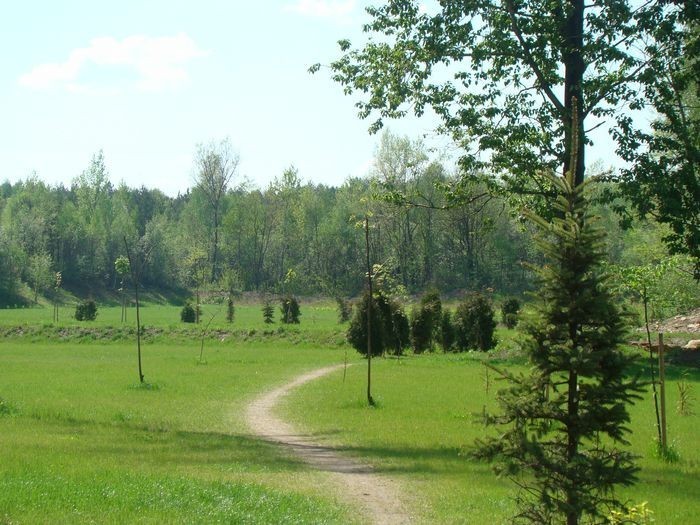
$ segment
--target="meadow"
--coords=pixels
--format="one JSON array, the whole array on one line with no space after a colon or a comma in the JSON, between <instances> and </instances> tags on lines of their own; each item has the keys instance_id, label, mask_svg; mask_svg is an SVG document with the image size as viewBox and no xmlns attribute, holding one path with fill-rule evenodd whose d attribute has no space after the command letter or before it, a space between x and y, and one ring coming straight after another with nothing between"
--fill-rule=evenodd
<instances>
[{"instance_id":1,"label":"meadow","mask_svg":"<svg viewBox=\"0 0 700 525\"><path fill-rule=\"evenodd\" d=\"M138 384L132 326L133 309L129 309L129 323L120 324L120 307L102 307L94 323L78 323L62 311L58 324L51 323L51 308L0 310L0 329L5 334L0 344L0 523L158 523L167 522L244 523L348 523L356 519L354 511L326 490L323 473L314 472L284 452L251 436L242 419L243 409L253 396L302 372L348 359L349 368L301 387L280 406L280 414L317 438L399 480L420 523L506 523L513 510L514 484L493 474L489 465L470 460L467 454L475 439L488 431L475 421L474 415L495 405L495 391L503 385L485 372L483 354L435 354L373 360L374 396L379 406L369 409L365 401L366 362L343 342L344 326L337 323L334 304L319 302L302 305L301 325L264 325L259 305L238 305L234 324L226 323L223 310L210 324L203 360L199 361L201 328L180 323L178 306L147 305L142 311L143 324L152 329L142 350L146 385ZM668 464L651 453L655 430L652 404L648 395L632 407L631 446L641 467L639 483L620 492L624 499L636 504L647 501L658 523L692 524L700 508L700 454L696 448L699 415L679 416L675 410L681 374L697 393L700 385L698 368L668 367L669 436L680 459ZM499 360L501 366L522 367L522 360ZM515 335L501 330L501 340L508 341ZM215 307L206 305L203 320Z\"/></svg>"}]
</instances>

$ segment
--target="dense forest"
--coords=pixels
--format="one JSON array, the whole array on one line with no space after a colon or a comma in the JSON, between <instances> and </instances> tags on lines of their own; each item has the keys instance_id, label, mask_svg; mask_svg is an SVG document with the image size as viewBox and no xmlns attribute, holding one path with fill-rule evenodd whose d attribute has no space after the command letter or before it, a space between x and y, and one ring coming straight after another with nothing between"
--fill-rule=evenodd
<instances>
[{"instance_id":1,"label":"dense forest","mask_svg":"<svg viewBox=\"0 0 700 525\"><path fill-rule=\"evenodd\" d=\"M308 183L293 166L285 170L265 189L257 189L238 177L238 157L227 140L198 146L195 154L193 188L173 198L156 189L132 188L110 182L107 160L100 151L69 187L45 185L36 174L14 184L6 182L0 186L0 303L16 305L22 281L36 295L50 295L56 286L56 271L61 273L61 287L86 296L123 287L125 276L118 272L114 262L131 246L150 245L141 283L151 290L225 290L231 292L251 291L349 297L359 295L363 286L364 234L360 226L365 216L370 215L372 255L391 287L403 294L418 294L429 288L448 294L461 291L492 290L498 294L520 294L533 284L527 263L537 262L530 231L518 213L523 203L500 197L477 180L466 183L438 162L431 160L422 142L384 132L372 169L366 178L349 178L340 188ZM666 257L657 223L639 223L629 231L620 230L618 217L603 206L598 210L606 224L610 260L623 265L656 264Z\"/></svg>"}]
</instances>

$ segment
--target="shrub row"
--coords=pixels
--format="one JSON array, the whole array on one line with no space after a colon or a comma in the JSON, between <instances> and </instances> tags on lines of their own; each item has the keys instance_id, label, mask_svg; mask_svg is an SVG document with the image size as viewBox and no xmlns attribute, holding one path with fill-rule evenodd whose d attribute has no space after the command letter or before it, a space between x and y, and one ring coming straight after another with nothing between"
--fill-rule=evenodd
<instances>
[{"instance_id":1,"label":"shrub row","mask_svg":"<svg viewBox=\"0 0 700 525\"><path fill-rule=\"evenodd\" d=\"M491 302L486 296L476 293L468 294L454 312L443 308L438 292L428 292L422 298L419 304L413 309L409 320L399 303L389 298L381 292L376 292L371 302L371 310L372 356L387 353L399 355L410 346L416 354L434 350L439 346L445 351L456 351L461 352L470 350L487 351L495 346L494 332L496 327L495 313ZM355 309L347 334L348 342L363 355L367 355L368 339L367 321L370 304L369 297L366 292ZM504 322L510 329L516 325L520 305L516 298L503 303L502 316Z\"/></svg>"}]
</instances>

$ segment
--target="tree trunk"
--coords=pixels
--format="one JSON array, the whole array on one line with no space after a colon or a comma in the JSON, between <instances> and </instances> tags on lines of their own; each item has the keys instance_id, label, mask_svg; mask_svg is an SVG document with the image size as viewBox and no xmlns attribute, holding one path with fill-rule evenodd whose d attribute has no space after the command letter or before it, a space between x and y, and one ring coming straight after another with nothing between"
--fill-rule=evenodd
<instances>
[{"instance_id":1,"label":"tree trunk","mask_svg":"<svg viewBox=\"0 0 700 525\"><path fill-rule=\"evenodd\" d=\"M144 381L144 376L142 372L141 349L141 327L140 322L139 299L139 286L137 281L134 285L135 291L136 313L137 335L137 344L138 366L139 378L141 383L145 382Z\"/></svg>"},{"instance_id":2,"label":"tree trunk","mask_svg":"<svg viewBox=\"0 0 700 525\"><path fill-rule=\"evenodd\" d=\"M565 84L564 89L565 113L562 117L565 131L564 144L565 155L563 164L564 174L572 170L574 186L582 185L585 174L585 132L583 119L584 111L584 102L582 88L583 77L585 70L585 65L581 51L583 47L584 21L584 0L569 0L569 8L568 15L562 29L562 35L564 42L562 57L565 69ZM572 167L572 159L575 164Z\"/></svg>"},{"instance_id":3,"label":"tree trunk","mask_svg":"<svg viewBox=\"0 0 700 525\"><path fill-rule=\"evenodd\" d=\"M568 382L567 419L567 459L570 466L577 456L580 436L577 423L578 417L578 392L577 388L578 374L570 370ZM567 521L567 525L578 525L580 510L575 488L567 488L566 493L567 504L569 508L566 515Z\"/></svg>"},{"instance_id":4,"label":"tree trunk","mask_svg":"<svg viewBox=\"0 0 700 525\"><path fill-rule=\"evenodd\" d=\"M213 284L218 276L216 271L218 259L218 220L218 202L215 207L214 216L214 238L212 254L212 263L211 278L210 282Z\"/></svg>"},{"instance_id":5,"label":"tree trunk","mask_svg":"<svg viewBox=\"0 0 700 525\"><path fill-rule=\"evenodd\" d=\"M374 406L374 402L371 393L371 370L372 348L372 331L371 327L373 294L372 283L372 270L370 262L369 237L369 222L368 217L365 217L366 256L368 283L368 291L369 293L367 311L367 357L368 361L367 374L367 401L370 406Z\"/></svg>"}]
</instances>

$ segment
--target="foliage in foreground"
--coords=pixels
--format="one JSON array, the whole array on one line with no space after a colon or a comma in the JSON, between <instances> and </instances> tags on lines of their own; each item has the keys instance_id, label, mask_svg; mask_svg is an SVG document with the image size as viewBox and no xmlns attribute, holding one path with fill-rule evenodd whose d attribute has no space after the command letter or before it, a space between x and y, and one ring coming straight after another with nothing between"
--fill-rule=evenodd
<instances>
[{"instance_id":1,"label":"foliage in foreground","mask_svg":"<svg viewBox=\"0 0 700 525\"><path fill-rule=\"evenodd\" d=\"M603 253L604 233L593 226L594 219L587 214L587 203L583 193L586 184L574 188L571 180L560 179L552 175L551 182L557 189L556 209L560 215L550 223L533 214L529 217L539 227L538 245L548 260L546 265L537 269L540 285L535 306L537 316L524 329L530 336L527 350L532 367L528 376L499 371L513 383L510 388L499 392L500 416L485 415L487 423L507 426L498 437L477 442L476 456L498 460L497 471L514 479L521 488L518 518L527 522L576 524L585 518L601 523L612 509L625 510L613 492L616 486L633 484L637 472L631 453L606 446L607 437L617 444L627 444L625 437L629 417L626 404L636 398L641 388L637 379L624 376L630 360L618 349L624 338L624 324L621 315L611 297L600 269Z\"/></svg>"}]
</instances>

